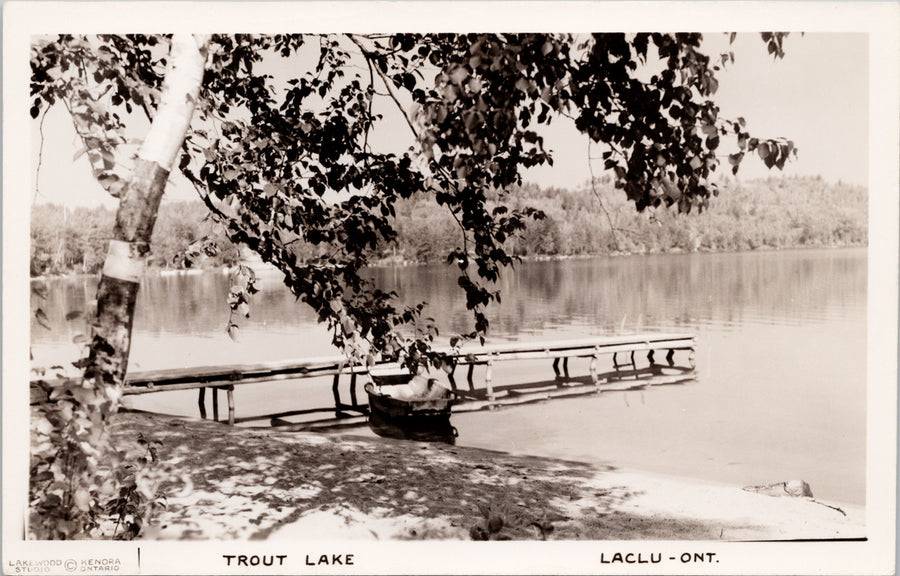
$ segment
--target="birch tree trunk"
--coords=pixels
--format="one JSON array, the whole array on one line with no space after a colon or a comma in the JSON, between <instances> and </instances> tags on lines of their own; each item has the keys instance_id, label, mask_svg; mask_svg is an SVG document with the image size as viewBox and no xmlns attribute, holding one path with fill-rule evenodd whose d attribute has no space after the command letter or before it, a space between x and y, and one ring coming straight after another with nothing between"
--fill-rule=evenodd
<instances>
[{"instance_id":1,"label":"birch tree trunk","mask_svg":"<svg viewBox=\"0 0 900 576\"><path fill-rule=\"evenodd\" d=\"M97 315L89 360L85 370L85 378L94 378L96 382L119 387L124 381L129 359L135 304L157 214L171 168L183 142L192 117L204 74L208 36L174 35L172 40L167 71L160 103L139 153L131 180L120 200L113 233L97 293Z\"/></svg>"}]
</instances>

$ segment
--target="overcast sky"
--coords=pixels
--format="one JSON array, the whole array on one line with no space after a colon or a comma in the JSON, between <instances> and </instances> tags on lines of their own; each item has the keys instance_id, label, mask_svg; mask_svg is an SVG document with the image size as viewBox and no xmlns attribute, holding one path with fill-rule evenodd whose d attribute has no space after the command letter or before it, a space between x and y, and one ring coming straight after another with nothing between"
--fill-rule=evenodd
<instances>
[{"instance_id":1,"label":"overcast sky","mask_svg":"<svg viewBox=\"0 0 900 576\"><path fill-rule=\"evenodd\" d=\"M730 48L725 34L706 33L704 45L708 55L733 50L737 61L719 74L719 90L715 97L724 117L744 116L752 134L762 137L784 136L794 140L799 149L799 158L785 166L784 175L820 175L828 181L842 181L868 185L868 150L869 68L868 37L864 34L793 34L785 42L786 58L774 62L757 34L741 34ZM80 146L65 110L57 105L44 121L38 201L71 205L115 205L115 201L93 180L85 155L73 160ZM577 187L589 179L587 139L579 134L566 119L558 119L545 133L545 143L554 153L554 166L532 169L526 179L544 186ZM197 195L182 177L172 175L166 200L194 199ZM740 178L780 176L776 168L770 173L755 156L742 163ZM409 137L403 125L398 133L393 129L381 133L379 140L387 147L402 149ZM31 159L32 175L36 171L41 141L36 120L32 125ZM601 173L599 162L594 165L596 175Z\"/></svg>"}]
</instances>

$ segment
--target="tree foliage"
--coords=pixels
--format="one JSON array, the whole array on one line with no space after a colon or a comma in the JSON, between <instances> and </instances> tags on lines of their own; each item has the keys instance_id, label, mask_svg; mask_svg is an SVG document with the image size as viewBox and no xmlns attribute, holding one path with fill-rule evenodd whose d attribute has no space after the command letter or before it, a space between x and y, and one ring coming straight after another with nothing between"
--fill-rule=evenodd
<instances>
[{"instance_id":1,"label":"tree foliage","mask_svg":"<svg viewBox=\"0 0 900 576\"><path fill-rule=\"evenodd\" d=\"M505 245L542 212L507 202L509 190L520 182L524 168L552 162L552 152L545 149L540 127L566 115L602 149L605 166L637 209L675 204L680 211L703 210L718 191L713 180L726 137L735 141L727 162L735 173L746 154L757 153L767 165L780 167L795 150L790 140L752 138L743 118L723 119L713 99L720 69L734 60L733 53L710 56L702 52L702 34L456 34L213 36L196 119L184 145L179 165L233 241L245 243L285 273L285 283L332 327L335 344L383 353L395 351L395 328L417 320L419 308L395 309L392 299L358 274L377 246L396 237L396 202L423 191L452 216L458 225L454 246L444 257L460 269L459 283L475 316L474 337L484 335L488 327L483 308L501 296L490 285L514 258ZM121 177L115 174L114 153L123 142L130 115L141 109L152 118L162 80L168 38L162 36L65 36L35 44L32 54L33 117L46 105L61 101L68 106L99 178L114 195ZM382 118L373 105L376 98L387 98L399 106L416 145L402 153L374 150L369 138ZM762 40L776 59L782 56L783 34L765 33ZM317 259L299 259L294 248L297 241L323 247ZM276 60L291 74L266 74ZM292 68L305 58L312 66Z\"/></svg>"}]
</instances>

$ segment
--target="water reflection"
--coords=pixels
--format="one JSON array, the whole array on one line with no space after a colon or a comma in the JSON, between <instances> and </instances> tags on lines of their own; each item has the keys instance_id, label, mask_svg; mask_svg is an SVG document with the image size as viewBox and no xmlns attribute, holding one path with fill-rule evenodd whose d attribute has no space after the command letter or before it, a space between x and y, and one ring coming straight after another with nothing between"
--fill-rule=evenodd
<instances>
[{"instance_id":1,"label":"water reflection","mask_svg":"<svg viewBox=\"0 0 900 576\"><path fill-rule=\"evenodd\" d=\"M649 329L679 329L710 325L735 330L748 323L796 325L849 317L865 307L866 265L865 250L838 250L765 253L671 255L521 263L499 283L503 303L489 308L492 338L521 339L550 333L592 335ZM180 346L179 337L221 338L229 312L224 301L230 285L228 275L209 271L197 276L149 276L143 280L136 311L135 338L153 340L164 349L167 338ZM470 315L456 283L455 269L444 266L372 269L368 271L382 288L397 290L405 304L427 301L427 314L434 317L444 337L471 330ZM293 355L333 353L324 330L320 332L312 312L294 298L275 275L261 281L262 291L254 297L250 319L240 321L242 338L252 348L276 335L322 333L320 338L306 339ZM50 331L32 321L32 346L38 349L49 344L63 347L55 352L77 358L76 347L66 346L85 326L64 320L70 310L84 310L95 296L96 278L78 278L47 281L48 298L39 304L48 316ZM240 346L229 343L221 352L221 359L226 362Z\"/></svg>"},{"instance_id":2,"label":"water reflection","mask_svg":"<svg viewBox=\"0 0 900 576\"><path fill-rule=\"evenodd\" d=\"M507 337L552 330L561 325L577 325L594 333L611 333L621 328L634 329L640 322L644 328L684 327L703 323L736 326L748 321L788 325L806 323L810 317L843 316L856 311L865 304L866 262L864 250L804 251L775 253L701 254L593 259L521 263L498 284L503 296L502 304L490 310L494 335ZM397 288L409 303L423 299L435 305L429 310L445 329L461 331L467 328L464 300L457 292L452 271L442 267L404 269L400 278L394 270L373 271L380 285Z\"/></svg>"},{"instance_id":3,"label":"water reflection","mask_svg":"<svg viewBox=\"0 0 900 576\"><path fill-rule=\"evenodd\" d=\"M609 393L588 399L562 400L496 411L454 414L454 426L460 430L457 444L646 469L749 486L800 477L811 484L817 497L864 504L866 491L866 334L867 250L850 249L610 258L522 263L502 280L503 304L490 309L493 340L560 338L655 330L696 332L698 376L696 384ZM282 287L277 276L263 278L249 320L242 321L239 342L232 342L226 335L228 277L215 271L196 276L148 277L142 283L135 322L132 366L140 369L251 362L334 354L329 337L310 311ZM444 338L469 329L468 313L452 267L426 266L369 270L382 289L395 289L408 304L426 300ZM72 337L84 327L65 320L66 312L85 308L94 295L96 278L49 280L46 300L39 303L49 319L50 331L32 323L32 349L37 364L46 366L78 358ZM237 417L271 413L273 404L287 411L323 405L332 397L327 381L320 389L288 383L240 387ZM196 415L196 400L171 393L156 401L160 411ZM495 376L513 382L535 377L532 368L509 365ZM376 432L395 433L374 422Z\"/></svg>"}]
</instances>

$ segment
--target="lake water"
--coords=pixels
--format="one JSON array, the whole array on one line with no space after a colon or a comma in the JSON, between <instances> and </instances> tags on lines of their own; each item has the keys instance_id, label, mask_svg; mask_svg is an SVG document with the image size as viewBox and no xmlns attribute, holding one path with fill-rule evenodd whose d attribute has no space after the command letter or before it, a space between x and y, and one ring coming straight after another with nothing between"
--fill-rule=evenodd
<instances>
[{"instance_id":1,"label":"lake water","mask_svg":"<svg viewBox=\"0 0 900 576\"><path fill-rule=\"evenodd\" d=\"M492 341L558 339L650 331L693 332L698 338L696 381L688 384L619 392L498 410L454 415L458 444L606 464L743 485L770 483L799 478L809 482L816 497L855 504L865 503L867 250L863 249L644 256L522 263L502 280L503 303L492 311ZM276 275L263 277L252 305L252 319L242 321L238 343L226 336L228 277L217 271L191 276L150 276L142 282L135 322L131 368L145 369L262 361L334 354L328 335L305 306L295 302ZM468 329L468 316L452 269L442 266L373 269L380 286L400 292L407 303L427 301L443 337ZM71 341L84 327L64 319L68 311L80 309L94 296L96 278L47 280L48 296L40 305L48 315L51 330L32 324L32 351L35 366L76 360L81 350ZM235 394L238 417L328 404L330 384L301 381L237 387ZM132 400L141 407L168 413L196 415L196 391L147 395ZM540 369L552 375L549 366L510 365L496 370L496 381Z\"/></svg>"}]
</instances>

